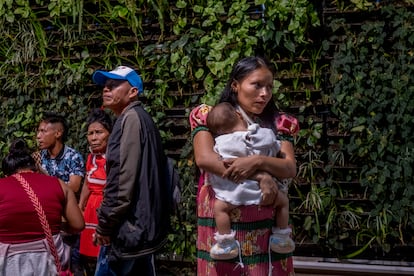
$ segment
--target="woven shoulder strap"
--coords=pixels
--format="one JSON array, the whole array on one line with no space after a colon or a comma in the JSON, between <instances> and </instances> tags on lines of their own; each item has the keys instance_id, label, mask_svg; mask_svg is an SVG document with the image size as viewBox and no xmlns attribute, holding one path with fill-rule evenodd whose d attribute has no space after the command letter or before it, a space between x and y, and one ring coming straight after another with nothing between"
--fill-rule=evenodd
<instances>
[{"instance_id":1,"label":"woven shoulder strap","mask_svg":"<svg viewBox=\"0 0 414 276\"><path fill-rule=\"evenodd\" d=\"M30 199L36 211L42 227L46 237L47 242L49 246L50 252L54 258L58 273L61 270L61 265L57 251L56 247L53 240L51 230L44 211L40 202L36 194L30 186L25 178L21 174L17 173L17 174L12 175L22 186L25 191Z\"/></svg>"}]
</instances>

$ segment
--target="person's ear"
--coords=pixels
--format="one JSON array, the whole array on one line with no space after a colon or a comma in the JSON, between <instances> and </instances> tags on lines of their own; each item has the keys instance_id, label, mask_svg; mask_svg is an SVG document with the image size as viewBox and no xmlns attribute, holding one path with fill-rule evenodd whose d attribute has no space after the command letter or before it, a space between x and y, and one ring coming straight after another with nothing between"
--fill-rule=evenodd
<instances>
[{"instance_id":1,"label":"person's ear","mask_svg":"<svg viewBox=\"0 0 414 276\"><path fill-rule=\"evenodd\" d=\"M63 135L63 129L60 127L56 127L55 130L55 135L56 139L61 139L61 138Z\"/></svg>"},{"instance_id":2,"label":"person's ear","mask_svg":"<svg viewBox=\"0 0 414 276\"><path fill-rule=\"evenodd\" d=\"M244 120L242 115L237 109L235 112L237 116L243 120Z\"/></svg>"},{"instance_id":3,"label":"person's ear","mask_svg":"<svg viewBox=\"0 0 414 276\"><path fill-rule=\"evenodd\" d=\"M131 99L137 97L137 96L139 92L137 87L131 87L131 89L129 91L129 98Z\"/></svg>"},{"instance_id":4,"label":"person's ear","mask_svg":"<svg viewBox=\"0 0 414 276\"><path fill-rule=\"evenodd\" d=\"M238 83L237 81L233 81L231 85L231 88L232 92L237 94L238 88Z\"/></svg>"}]
</instances>

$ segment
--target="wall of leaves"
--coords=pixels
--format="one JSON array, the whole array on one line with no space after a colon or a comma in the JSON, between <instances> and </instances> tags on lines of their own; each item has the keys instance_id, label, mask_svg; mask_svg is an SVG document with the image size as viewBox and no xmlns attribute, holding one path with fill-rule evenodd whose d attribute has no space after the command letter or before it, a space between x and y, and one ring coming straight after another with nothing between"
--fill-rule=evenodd
<instances>
[{"instance_id":1,"label":"wall of leaves","mask_svg":"<svg viewBox=\"0 0 414 276\"><path fill-rule=\"evenodd\" d=\"M2 157L14 137L24 137L35 148L34 134L41 112L52 110L63 113L70 123L69 144L87 155L87 149L84 123L90 108L100 106L100 88L92 84L91 75L97 69L110 69L122 63L138 69L144 81L145 94L141 99L162 131L167 151L177 162L183 180L182 224L175 222L176 233L170 235L170 244L165 251L193 260L195 253L195 199L197 170L193 162L190 133L187 116L191 108L202 102L213 104L224 86L232 66L239 58L250 55L265 55L277 69L274 94L279 108L298 116L302 129L295 141L298 164L298 175L290 189L291 205L291 219L297 244L296 255L408 259L405 250L412 249L414 215L412 176L413 160L413 96L413 1L372 1L364 0L342 1L265 1L178 0L171 2L163 0L117 0L17 1L7 0L0 3L0 113L0 152Z\"/></svg>"}]
</instances>

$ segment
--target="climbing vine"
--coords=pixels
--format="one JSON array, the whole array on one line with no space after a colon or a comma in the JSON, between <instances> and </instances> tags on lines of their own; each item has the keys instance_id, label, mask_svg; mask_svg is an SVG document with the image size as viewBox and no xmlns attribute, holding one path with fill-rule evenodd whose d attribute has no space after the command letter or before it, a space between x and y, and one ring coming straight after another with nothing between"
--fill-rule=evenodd
<instances>
[{"instance_id":1,"label":"climbing vine","mask_svg":"<svg viewBox=\"0 0 414 276\"><path fill-rule=\"evenodd\" d=\"M414 224L413 210L414 189L411 184L411 177L414 166L413 136L414 104L413 94L414 90L414 72L412 66L414 58L413 12L406 9L389 6L381 9L381 20L364 23L358 33L345 29L346 37L335 55L332 63L333 73L331 77L333 85L332 98L334 102L334 111L340 119L342 130L350 133L350 142L342 146L362 168L360 179L362 186L367 187L367 198L373 202L373 209L363 210L369 214L366 220L361 226L363 235L359 235L359 243L371 243L373 238L388 253L395 242L403 244L413 239L411 234Z\"/></svg>"}]
</instances>

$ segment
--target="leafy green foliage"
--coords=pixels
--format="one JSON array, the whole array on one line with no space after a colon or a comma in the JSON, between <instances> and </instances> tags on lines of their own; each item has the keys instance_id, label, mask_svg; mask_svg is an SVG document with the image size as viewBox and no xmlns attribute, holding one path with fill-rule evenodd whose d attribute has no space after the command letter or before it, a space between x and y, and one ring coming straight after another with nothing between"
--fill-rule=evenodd
<instances>
[{"instance_id":1,"label":"leafy green foliage","mask_svg":"<svg viewBox=\"0 0 414 276\"><path fill-rule=\"evenodd\" d=\"M317 14L312 5L307 1L255 1L255 6L247 1L235 1L227 2L210 0L206 1L195 2L191 7L196 19L191 21L186 18L186 11L190 8L179 1L176 5L180 12L170 16L174 22L173 33L180 36L178 40L163 45L163 49L170 49L170 60L157 57L158 65L161 59L161 68L170 63L170 69L173 74L173 78L184 82L201 83L206 91L201 101L210 104L214 104L223 88L234 63L242 57L256 54L263 49L262 54L271 58L274 54L275 49L280 48L295 52L294 43L304 44L308 42L304 36L308 29L319 25ZM145 52L151 54L154 48L151 44ZM158 74L168 74L163 71ZM279 38L275 44L275 37ZM275 24L279 24L278 28Z\"/></svg>"},{"instance_id":2,"label":"leafy green foliage","mask_svg":"<svg viewBox=\"0 0 414 276\"><path fill-rule=\"evenodd\" d=\"M361 184L367 187L369 198L375 207L371 210L366 224L368 236L361 238L363 242L370 242L373 235L386 252L390 250L390 246L396 239L402 241L411 240L414 221L411 215L414 210L414 191L411 187L414 164L413 136L414 106L414 69L412 65L414 61L412 50L414 46L414 37L413 33L414 13L403 8L397 8L391 5L381 9L381 19L363 24L360 31L356 33L348 29L343 25L346 36L332 62L333 73L331 77L333 85L332 99L334 103L333 109L340 120L344 131L349 132L351 136L350 143L344 146L355 162L362 167L360 179ZM404 234L398 230L405 228Z\"/></svg>"}]
</instances>

